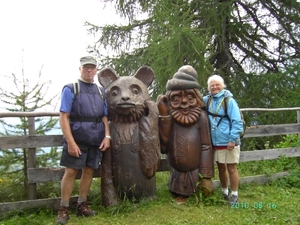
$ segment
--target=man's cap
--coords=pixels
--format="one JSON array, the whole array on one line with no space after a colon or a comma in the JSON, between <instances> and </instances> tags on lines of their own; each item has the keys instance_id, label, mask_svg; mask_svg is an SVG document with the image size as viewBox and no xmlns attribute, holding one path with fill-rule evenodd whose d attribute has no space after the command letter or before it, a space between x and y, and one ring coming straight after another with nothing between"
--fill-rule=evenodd
<instances>
[{"instance_id":1,"label":"man's cap","mask_svg":"<svg viewBox=\"0 0 300 225\"><path fill-rule=\"evenodd\" d=\"M89 64L91 64L97 66L97 62L95 58L91 56L85 56L81 58L80 61L80 65L83 66Z\"/></svg>"},{"instance_id":2,"label":"man's cap","mask_svg":"<svg viewBox=\"0 0 300 225\"><path fill-rule=\"evenodd\" d=\"M200 86L197 79L198 79L198 75L196 71L193 67L189 65L184 65L186 66L183 66L174 74L172 79L168 80L166 87L167 91L172 90L179 90L192 89L196 88L198 89L201 87Z\"/></svg>"}]
</instances>

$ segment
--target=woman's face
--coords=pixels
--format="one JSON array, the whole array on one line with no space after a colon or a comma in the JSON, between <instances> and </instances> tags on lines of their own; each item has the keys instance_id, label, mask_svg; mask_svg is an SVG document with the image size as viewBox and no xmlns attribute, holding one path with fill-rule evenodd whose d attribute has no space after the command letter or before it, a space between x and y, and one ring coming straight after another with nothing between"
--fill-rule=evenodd
<instances>
[{"instance_id":1,"label":"woman's face","mask_svg":"<svg viewBox=\"0 0 300 225\"><path fill-rule=\"evenodd\" d=\"M221 85L222 84L214 80L213 79L210 83L210 84L209 88L212 95L215 95L220 92L223 88L223 86Z\"/></svg>"}]
</instances>

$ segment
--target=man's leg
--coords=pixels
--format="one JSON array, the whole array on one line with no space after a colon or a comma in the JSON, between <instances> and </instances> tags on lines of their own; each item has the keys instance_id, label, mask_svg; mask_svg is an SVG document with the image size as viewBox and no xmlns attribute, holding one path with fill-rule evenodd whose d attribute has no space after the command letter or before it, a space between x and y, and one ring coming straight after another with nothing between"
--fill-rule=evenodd
<instances>
[{"instance_id":1,"label":"man's leg","mask_svg":"<svg viewBox=\"0 0 300 225\"><path fill-rule=\"evenodd\" d=\"M90 189L91 184L92 182L94 169L89 167L84 167L86 168L82 169L82 174L81 178L80 183L79 197L82 198L87 198L88 193Z\"/></svg>"},{"instance_id":2,"label":"man's leg","mask_svg":"<svg viewBox=\"0 0 300 225\"><path fill-rule=\"evenodd\" d=\"M80 186L78 202L77 208L76 212L77 216L93 216L97 213L96 212L91 210L88 205L87 200L88 193L92 182L94 169L89 167L84 167L86 168L82 169L82 174L80 182Z\"/></svg>"},{"instance_id":3,"label":"man's leg","mask_svg":"<svg viewBox=\"0 0 300 225\"><path fill-rule=\"evenodd\" d=\"M58 215L56 221L59 224L65 224L68 222L69 218L69 210L68 212L69 207L69 203L70 197L72 193L74 187L75 177L78 171L78 170L70 168L65 168L65 172L61 182L61 198L60 207L58 213Z\"/></svg>"},{"instance_id":4,"label":"man's leg","mask_svg":"<svg viewBox=\"0 0 300 225\"><path fill-rule=\"evenodd\" d=\"M67 168L65 168L65 172L61 182L61 202L69 202L70 197L72 193L74 186L75 178L78 171L77 169Z\"/></svg>"}]
</instances>

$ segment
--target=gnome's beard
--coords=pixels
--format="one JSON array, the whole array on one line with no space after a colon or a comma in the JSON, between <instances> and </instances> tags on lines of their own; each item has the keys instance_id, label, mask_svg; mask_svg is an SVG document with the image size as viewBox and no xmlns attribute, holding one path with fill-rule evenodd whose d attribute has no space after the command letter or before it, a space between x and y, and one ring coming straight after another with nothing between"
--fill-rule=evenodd
<instances>
[{"instance_id":1,"label":"gnome's beard","mask_svg":"<svg viewBox=\"0 0 300 225\"><path fill-rule=\"evenodd\" d=\"M200 116L201 108L197 106L195 107L193 107L189 108L189 112L188 114L184 114L181 110L182 109L172 109L171 108L170 113L174 121L179 124L185 126L189 126L195 124L198 120Z\"/></svg>"}]
</instances>

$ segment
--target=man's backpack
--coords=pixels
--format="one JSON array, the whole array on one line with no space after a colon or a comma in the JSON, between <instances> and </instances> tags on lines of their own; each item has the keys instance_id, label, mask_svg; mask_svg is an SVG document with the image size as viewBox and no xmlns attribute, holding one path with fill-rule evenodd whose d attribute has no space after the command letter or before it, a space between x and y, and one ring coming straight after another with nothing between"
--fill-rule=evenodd
<instances>
[{"instance_id":1,"label":"man's backpack","mask_svg":"<svg viewBox=\"0 0 300 225\"><path fill-rule=\"evenodd\" d=\"M80 88L79 81L77 81L73 83L74 96L77 97L78 93L80 93ZM101 98L105 97L104 96L102 88L98 85L97 85L99 92Z\"/></svg>"},{"instance_id":2,"label":"man's backpack","mask_svg":"<svg viewBox=\"0 0 300 225\"><path fill-rule=\"evenodd\" d=\"M227 110L228 106L229 99L233 97L227 96L225 96L222 104L224 109L225 114L223 115L216 114L211 112L209 112L208 107L210 105L212 98L212 96L209 96L207 103L207 113L215 117L220 117L220 119L218 123L217 124L218 127L223 118L227 118L230 121ZM243 125L243 130L240 134L240 138L242 138L244 136L246 128L246 125L242 111L240 111L241 118ZM231 127L231 122L230 125Z\"/></svg>"}]
</instances>

